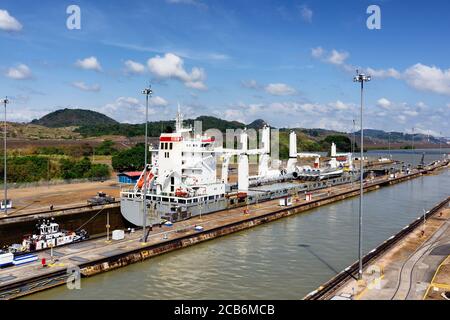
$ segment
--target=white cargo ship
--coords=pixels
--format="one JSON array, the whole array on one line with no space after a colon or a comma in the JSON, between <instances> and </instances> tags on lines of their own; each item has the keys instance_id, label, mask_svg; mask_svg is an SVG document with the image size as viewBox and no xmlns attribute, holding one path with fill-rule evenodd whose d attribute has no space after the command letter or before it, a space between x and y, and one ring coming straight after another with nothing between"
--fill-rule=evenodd
<instances>
[{"instance_id":1,"label":"white cargo ship","mask_svg":"<svg viewBox=\"0 0 450 320\"><path fill-rule=\"evenodd\" d=\"M184 128L181 112L179 110L175 122L175 131L171 133L162 133L159 140L159 145L157 149L150 149L151 155L151 163L146 166L134 188L121 190L121 213L131 223L138 226L143 226L143 207L144 189L148 189L145 199L147 207L147 226L161 223L162 219L174 222L195 216L234 207L243 204L286 196L292 193L294 189L298 191L312 188L312 185L292 184L288 185L279 183L298 179L304 169L296 166L297 157L302 155L297 153L296 141L292 141L296 133L291 133L290 140L291 158L285 168L272 168L274 162L270 157L270 139L271 131L270 127L266 126L260 130L261 147L257 149L248 149L248 133L244 129L239 137L240 149L227 149L220 145L216 145L214 137L198 134L194 134L192 128ZM238 157L238 181L236 185L228 182L229 163L232 157ZM254 176L249 176L249 156L258 156L258 173ZM334 183L342 183L350 181L350 177L346 176L334 181ZM217 173L217 162L218 158L222 159L220 177ZM258 190L254 188L263 185L271 185L262 190ZM333 177L341 176L344 171L340 169ZM317 183L313 188L323 187ZM146 179L146 188L143 187Z\"/></svg>"}]
</instances>

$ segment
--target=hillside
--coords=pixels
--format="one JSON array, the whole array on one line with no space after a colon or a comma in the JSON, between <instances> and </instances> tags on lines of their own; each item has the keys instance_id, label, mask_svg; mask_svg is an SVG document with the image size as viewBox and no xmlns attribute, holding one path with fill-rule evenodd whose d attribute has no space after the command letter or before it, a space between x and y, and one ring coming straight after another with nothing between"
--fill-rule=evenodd
<instances>
[{"instance_id":1,"label":"hillside","mask_svg":"<svg viewBox=\"0 0 450 320\"><path fill-rule=\"evenodd\" d=\"M129 137L141 136L145 134L145 124L130 124L116 123L114 124L97 124L91 125L87 124L81 125L78 129L74 130L85 137L108 135L121 135ZM210 116L201 116L194 119L186 119L183 123L187 126L194 126L194 121L202 121L202 129L206 130L214 128L218 129L224 132L228 129L236 129L243 128L247 125L236 121L229 121ZM148 132L149 136L157 137L163 132L171 132L174 128L174 120L168 121L156 121L148 123Z\"/></svg>"},{"instance_id":2,"label":"hillside","mask_svg":"<svg viewBox=\"0 0 450 320\"><path fill-rule=\"evenodd\" d=\"M256 119L258 120L255 120L251 123L247 125L247 128L255 129L257 130L263 128L265 126L269 126L269 124L265 121L261 119Z\"/></svg>"},{"instance_id":3,"label":"hillside","mask_svg":"<svg viewBox=\"0 0 450 320\"><path fill-rule=\"evenodd\" d=\"M145 129L145 124L130 124L120 123L98 112L78 109L66 109L53 112L29 124L15 124L9 131L9 136L16 139L15 143L18 147L21 138L21 145L30 146L29 141L34 141L31 145L37 145L45 139L61 140L57 144L90 143L96 144L106 139L114 141L115 147L119 149L133 145L137 142L143 140ZM318 128L280 128L280 151L282 159L288 156L289 132L293 129L297 134L298 151L328 151L332 142L336 143L339 151L349 151L353 134ZM387 133L381 130L365 129L365 148L387 148L389 139L393 148L403 148L411 146L413 135L396 132ZM258 119L248 124L235 121L229 121L211 116L200 116L194 119L184 120L185 126L194 126L195 121L201 121L203 131L213 128L217 129L225 133L227 129L242 129L246 127L250 129L259 129L268 124L264 119ZM163 132L170 132L174 130L175 124L173 120L148 122L148 136L157 138ZM414 137L415 147L432 147L439 144L439 139L416 133ZM359 132L355 132L356 138L356 150L359 143ZM444 138L442 142L446 142Z\"/></svg>"},{"instance_id":4,"label":"hillside","mask_svg":"<svg viewBox=\"0 0 450 320\"><path fill-rule=\"evenodd\" d=\"M69 140L82 138L80 134L73 131L76 127L51 128L35 124L17 123L8 122L7 127L8 138L28 140L56 139Z\"/></svg>"},{"instance_id":5,"label":"hillside","mask_svg":"<svg viewBox=\"0 0 450 320\"><path fill-rule=\"evenodd\" d=\"M44 126L51 128L58 128L74 126L81 126L86 125L90 126L95 125L111 125L118 124L118 122L101 113L89 110L79 109L69 109L61 109L50 113L39 119L31 120L31 124Z\"/></svg>"},{"instance_id":6,"label":"hillside","mask_svg":"<svg viewBox=\"0 0 450 320\"><path fill-rule=\"evenodd\" d=\"M382 143L390 141L392 143L400 143L411 144L414 139L414 143L418 143L439 144L439 142L446 143L446 139L441 139L423 134L417 133L413 134L409 134L400 132L386 132L381 130L371 129L364 129L364 137L370 142L375 143ZM359 140L360 138L360 130L354 133Z\"/></svg>"}]
</instances>

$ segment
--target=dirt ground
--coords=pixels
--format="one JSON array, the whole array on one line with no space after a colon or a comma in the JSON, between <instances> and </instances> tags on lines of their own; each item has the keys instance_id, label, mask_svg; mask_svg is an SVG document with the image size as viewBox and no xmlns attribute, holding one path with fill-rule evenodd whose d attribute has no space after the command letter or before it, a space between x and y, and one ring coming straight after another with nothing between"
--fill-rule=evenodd
<instances>
[{"instance_id":1,"label":"dirt ground","mask_svg":"<svg viewBox=\"0 0 450 320\"><path fill-rule=\"evenodd\" d=\"M34 212L44 210L48 210L51 204L56 209L60 208L87 204L87 199L96 195L100 191L106 192L107 194L119 198L120 188L116 178L101 182L88 182L69 184L65 184L25 188L11 189L8 192L8 198L12 199L13 203L13 209L7 214L14 214ZM0 213L0 217L5 215Z\"/></svg>"}]
</instances>

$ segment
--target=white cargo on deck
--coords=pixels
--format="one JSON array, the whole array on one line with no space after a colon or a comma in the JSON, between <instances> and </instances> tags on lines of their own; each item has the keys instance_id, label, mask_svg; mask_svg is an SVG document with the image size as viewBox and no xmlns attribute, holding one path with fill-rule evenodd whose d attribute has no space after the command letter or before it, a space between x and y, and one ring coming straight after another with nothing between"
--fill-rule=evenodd
<instances>
[{"instance_id":1,"label":"white cargo on deck","mask_svg":"<svg viewBox=\"0 0 450 320\"><path fill-rule=\"evenodd\" d=\"M125 234L124 230L113 230L112 235L112 239L115 240L123 240L125 236Z\"/></svg>"},{"instance_id":2,"label":"white cargo on deck","mask_svg":"<svg viewBox=\"0 0 450 320\"><path fill-rule=\"evenodd\" d=\"M279 204L281 206L291 206L292 204L292 198L290 197L286 197L288 198L284 198L280 199Z\"/></svg>"}]
</instances>

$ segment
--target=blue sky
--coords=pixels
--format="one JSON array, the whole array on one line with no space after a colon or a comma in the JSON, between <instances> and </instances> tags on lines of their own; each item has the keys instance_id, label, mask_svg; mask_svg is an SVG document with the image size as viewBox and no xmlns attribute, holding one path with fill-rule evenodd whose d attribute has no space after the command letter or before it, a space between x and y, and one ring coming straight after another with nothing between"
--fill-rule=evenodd
<instances>
[{"instance_id":1,"label":"blue sky","mask_svg":"<svg viewBox=\"0 0 450 320\"><path fill-rule=\"evenodd\" d=\"M0 94L11 96L8 118L15 121L28 121L62 107L77 107L100 111L120 121L133 123L144 122L144 98L140 92L150 82L155 93L151 101L150 120L169 119L174 117L177 104L181 104L186 116L210 115L247 122L261 117L276 127L318 127L349 131L358 112L359 90L352 80L356 67L373 75L373 80L367 86L366 127L403 131L428 132L450 136L450 40L450 3L444 0L407 2L399 0L370 1L360 0L327 1L321 0L299 1L211 1L201 0L105 1L51 1L1 0L0 7ZM81 30L68 30L66 8L73 3L81 8ZM381 8L381 30L368 30L366 9L373 3Z\"/></svg>"}]
</instances>

